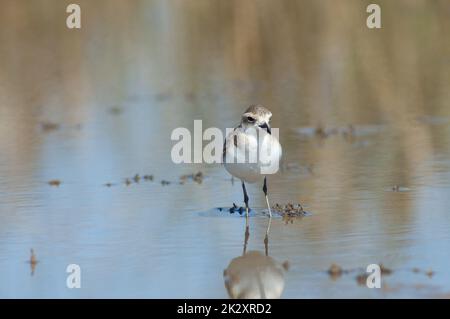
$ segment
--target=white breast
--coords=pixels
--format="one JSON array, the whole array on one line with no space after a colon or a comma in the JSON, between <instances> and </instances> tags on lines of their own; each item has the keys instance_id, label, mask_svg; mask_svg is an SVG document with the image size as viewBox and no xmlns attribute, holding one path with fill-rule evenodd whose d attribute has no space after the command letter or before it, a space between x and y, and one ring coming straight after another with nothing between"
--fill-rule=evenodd
<instances>
[{"instance_id":1,"label":"white breast","mask_svg":"<svg viewBox=\"0 0 450 319\"><path fill-rule=\"evenodd\" d=\"M269 134L263 129L253 127L245 129L237 127L226 139L224 157L224 161L225 167L230 174L248 183L253 183L261 179L266 175L274 174L278 171L279 163L282 153L281 145L275 137Z\"/></svg>"}]
</instances>

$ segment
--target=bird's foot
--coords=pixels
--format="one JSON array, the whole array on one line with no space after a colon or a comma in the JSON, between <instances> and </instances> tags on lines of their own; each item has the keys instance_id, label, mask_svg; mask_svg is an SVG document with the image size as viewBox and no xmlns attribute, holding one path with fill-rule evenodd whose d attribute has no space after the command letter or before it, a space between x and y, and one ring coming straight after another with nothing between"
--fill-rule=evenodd
<instances>
[{"instance_id":1,"label":"bird's foot","mask_svg":"<svg viewBox=\"0 0 450 319\"><path fill-rule=\"evenodd\" d=\"M241 207L237 206L234 202L233 205L229 210L230 214L239 213L241 215L245 214L246 212L246 208L241 206L239 206ZM251 210L249 207L248 211L250 212Z\"/></svg>"}]
</instances>

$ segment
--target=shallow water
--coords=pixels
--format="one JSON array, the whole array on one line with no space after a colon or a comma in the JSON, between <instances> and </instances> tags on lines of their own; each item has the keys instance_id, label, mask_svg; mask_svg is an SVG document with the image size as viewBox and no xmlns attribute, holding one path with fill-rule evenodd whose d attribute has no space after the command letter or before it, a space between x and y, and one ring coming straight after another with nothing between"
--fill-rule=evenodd
<instances>
[{"instance_id":1,"label":"shallow water","mask_svg":"<svg viewBox=\"0 0 450 319\"><path fill-rule=\"evenodd\" d=\"M193 164L178 165L171 162L171 131L179 126L192 129L194 119L203 119L203 127L234 127L246 105L257 102L267 105L273 112L273 127L279 127L284 156L281 171L268 179L271 203L301 203L311 216L289 220L273 218L268 241L269 268L281 271L284 275L271 277L269 287L283 283L282 298L349 297L430 297L450 292L450 173L449 38L443 34L449 23L442 13L450 8L447 2L399 1L394 4L382 2L386 11L384 28L376 34L360 27L360 12L366 13L359 1L344 1L337 11L330 7L331 1L236 2L184 1L95 1L80 1L85 19L81 31L69 31L64 27L65 7L56 0L26 2L1 1L0 34L0 297L68 297L217 298L228 297L223 275L232 260L242 255L245 236L245 217L219 212L215 208L242 204L242 189L220 165ZM265 253L264 240L268 219L263 216L264 198L260 185L249 185L250 204L258 214L250 217L247 250ZM356 277L371 263L381 263L394 271L382 277L382 289L370 289L357 283ZM73 263L81 265L81 289L66 288L66 266ZM350 271L333 280L326 271L333 262ZM180 176L200 171L205 175L201 183L189 180L180 185ZM31 274L29 248L33 248L39 261ZM134 182L133 175L153 175L155 180ZM48 185L49 180L60 180L59 186ZM287 271L280 270L285 260L289 266ZM336 14L344 19L332 20Z\"/></svg>"}]
</instances>

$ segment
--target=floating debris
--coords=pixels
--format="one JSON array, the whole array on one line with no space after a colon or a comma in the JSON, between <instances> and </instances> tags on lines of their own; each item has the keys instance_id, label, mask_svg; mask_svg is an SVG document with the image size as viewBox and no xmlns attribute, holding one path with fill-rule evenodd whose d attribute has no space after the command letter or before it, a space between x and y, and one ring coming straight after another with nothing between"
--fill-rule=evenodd
<instances>
[{"instance_id":1,"label":"floating debris","mask_svg":"<svg viewBox=\"0 0 450 319\"><path fill-rule=\"evenodd\" d=\"M332 279L336 279L340 277L344 272L344 271L341 266L338 265L333 263L330 267L327 272L329 272L328 273Z\"/></svg>"},{"instance_id":2,"label":"floating debris","mask_svg":"<svg viewBox=\"0 0 450 319\"><path fill-rule=\"evenodd\" d=\"M31 248L30 251L30 258L28 262L30 265L31 271L31 275L33 276L35 271L36 265L37 265L39 261L38 261L33 248Z\"/></svg>"},{"instance_id":3,"label":"floating debris","mask_svg":"<svg viewBox=\"0 0 450 319\"><path fill-rule=\"evenodd\" d=\"M367 279L369 275L370 274L364 273L362 274L360 274L356 276L356 280L358 284L358 285L362 286L366 286L367 284Z\"/></svg>"},{"instance_id":4,"label":"floating debris","mask_svg":"<svg viewBox=\"0 0 450 319\"><path fill-rule=\"evenodd\" d=\"M152 181L154 180L154 176L152 175L144 175L143 178L145 181Z\"/></svg>"},{"instance_id":5,"label":"floating debris","mask_svg":"<svg viewBox=\"0 0 450 319\"><path fill-rule=\"evenodd\" d=\"M161 180L161 185L164 186L168 185L172 182L165 180Z\"/></svg>"},{"instance_id":6,"label":"floating debris","mask_svg":"<svg viewBox=\"0 0 450 319\"><path fill-rule=\"evenodd\" d=\"M59 187L61 185L61 181L57 179L52 180L48 181L48 184L51 186Z\"/></svg>"},{"instance_id":7,"label":"floating debris","mask_svg":"<svg viewBox=\"0 0 450 319\"><path fill-rule=\"evenodd\" d=\"M201 182L202 184L203 178L203 173L201 172L199 172L195 174L193 178L194 181L200 184Z\"/></svg>"},{"instance_id":8,"label":"floating debris","mask_svg":"<svg viewBox=\"0 0 450 319\"><path fill-rule=\"evenodd\" d=\"M368 278L371 273L367 273L364 268L344 269L340 266L336 264L332 264L327 272L333 280L339 278L340 276L352 273L359 273L355 278L358 284L358 285L365 286ZM395 270L387 267L380 263L379 264L380 270L380 274L384 276L388 276L394 273ZM417 274L422 273L426 274L430 278L434 275L434 271L430 270L426 271L426 272L415 266L414 268L407 270Z\"/></svg>"},{"instance_id":9,"label":"floating debris","mask_svg":"<svg viewBox=\"0 0 450 319\"><path fill-rule=\"evenodd\" d=\"M370 274L371 273L369 273L364 272L356 276L356 280L359 286L360 285L365 286L367 281L367 279ZM390 275L395 271L392 269L388 268L381 263L379 263L380 270L380 274L383 275Z\"/></svg>"},{"instance_id":10,"label":"floating debris","mask_svg":"<svg viewBox=\"0 0 450 319\"><path fill-rule=\"evenodd\" d=\"M126 178L125 181L125 185L128 186L132 184L131 180L128 178Z\"/></svg>"},{"instance_id":11,"label":"floating debris","mask_svg":"<svg viewBox=\"0 0 450 319\"><path fill-rule=\"evenodd\" d=\"M194 174L192 174L182 175L180 178L180 183L183 184L188 180L191 180L196 182L199 184L201 184L203 180L204 176L202 172L200 171Z\"/></svg>"},{"instance_id":12,"label":"floating debris","mask_svg":"<svg viewBox=\"0 0 450 319\"><path fill-rule=\"evenodd\" d=\"M426 271L421 269L417 267L413 267L411 271L414 273L423 273L430 278L434 276L435 272L431 269L430 269Z\"/></svg>"},{"instance_id":13,"label":"floating debris","mask_svg":"<svg viewBox=\"0 0 450 319\"><path fill-rule=\"evenodd\" d=\"M391 269L386 267L381 263L379 264L380 268L380 271L382 275L389 275L394 271Z\"/></svg>"},{"instance_id":14,"label":"floating debris","mask_svg":"<svg viewBox=\"0 0 450 319\"><path fill-rule=\"evenodd\" d=\"M139 182L141 178L139 175L140 174L136 174L133 178L133 180L135 183L139 183Z\"/></svg>"},{"instance_id":15,"label":"floating debris","mask_svg":"<svg viewBox=\"0 0 450 319\"><path fill-rule=\"evenodd\" d=\"M30 251L30 258L29 262L31 265L35 265L39 262L38 261L33 248L31 248Z\"/></svg>"},{"instance_id":16,"label":"floating debris","mask_svg":"<svg viewBox=\"0 0 450 319\"><path fill-rule=\"evenodd\" d=\"M320 138L324 138L328 137L329 134L330 136L330 133L326 132L325 128L322 125L318 125L315 129L314 131L314 135Z\"/></svg>"},{"instance_id":17,"label":"floating debris","mask_svg":"<svg viewBox=\"0 0 450 319\"><path fill-rule=\"evenodd\" d=\"M45 123L41 123L41 127L43 131L47 132L57 130L60 128L60 124L51 122L43 122Z\"/></svg>"},{"instance_id":18,"label":"floating debris","mask_svg":"<svg viewBox=\"0 0 450 319\"><path fill-rule=\"evenodd\" d=\"M107 187L111 187L115 184L109 182L107 183L105 183L104 186Z\"/></svg>"}]
</instances>

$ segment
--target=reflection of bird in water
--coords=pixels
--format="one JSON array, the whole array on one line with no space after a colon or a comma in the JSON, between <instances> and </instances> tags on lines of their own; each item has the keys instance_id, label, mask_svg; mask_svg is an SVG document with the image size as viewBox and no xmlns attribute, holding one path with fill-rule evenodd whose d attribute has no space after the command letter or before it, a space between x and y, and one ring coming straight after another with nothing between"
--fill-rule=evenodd
<instances>
[{"instance_id":1,"label":"reflection of bird in water","mask_svg":"<svg viewBox=\"0 0 450 319\"><path fill-rule=\"evenodd\" d=\"M244 250L243 255L232 259L230 263L223 273L226 288L230 298L255 299L268 299L280 298L284 288L285 282L284 277L285 273L288 269L288 261L281 264L268 255L268 238L266 235L265 244L265 253L257 251L246 251L248 236L248 227L246 229L244 244Z\"/></svg>"}]
</instances>

